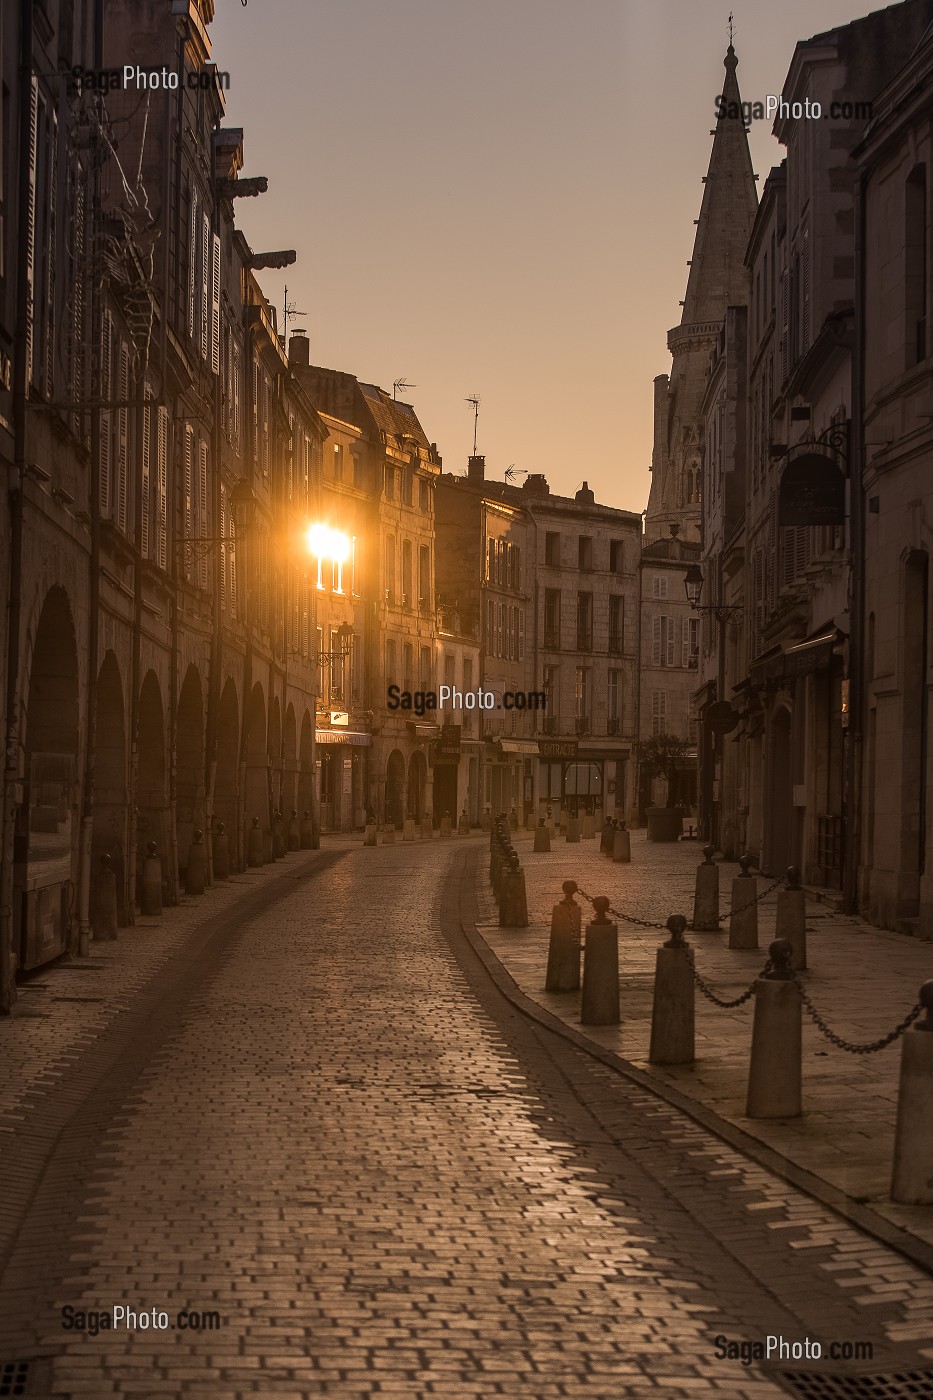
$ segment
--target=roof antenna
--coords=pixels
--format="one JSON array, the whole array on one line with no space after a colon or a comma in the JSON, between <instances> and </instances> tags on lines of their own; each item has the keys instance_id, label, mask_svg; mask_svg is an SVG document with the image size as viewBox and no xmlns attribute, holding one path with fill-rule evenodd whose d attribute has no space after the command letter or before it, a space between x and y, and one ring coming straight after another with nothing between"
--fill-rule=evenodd
<instances>
[{"instance_id":1,"label":"roof antenna","mask_svg":"<svg viewBox=\"0 0 933 1400\"><path fill-rule=\"evenodd\" d=\"M283 332L283 337L286 347L288 343L288 323L290 319L303 318L308 314L298 310L295 303L288 300L288 290L286 285L284 289Z\"/></svg>"},{"instance_id":2,"label":"roof antenna","mask_svg":"<svg viewBox=\"0 0 933 1400\"><path fill-rule=\"evenodd\" d=\"M405 377L402 377L393 382L393 401L395 401L399 390L406 392L411 389L416 389L418 385L409 383Z\"/></svg>"},{"instance_id":3,"label":"roof antenna","mask_svg":"<svg viewBox=\"0 0 933 1400\"><path fill-rule=\"evenodd\" d=\"M477 456L477 435L478 413L481 399L478 394L473 394L464 400L473 406L474 416L474 427L473 456Z\"/></svg>"}]
</instances>

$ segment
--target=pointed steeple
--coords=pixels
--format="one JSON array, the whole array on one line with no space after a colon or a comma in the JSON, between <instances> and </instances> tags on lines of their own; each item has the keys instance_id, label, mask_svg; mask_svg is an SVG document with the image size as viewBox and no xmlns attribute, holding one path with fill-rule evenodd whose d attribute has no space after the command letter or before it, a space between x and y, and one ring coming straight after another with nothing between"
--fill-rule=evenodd
<instances>
[{"instance_id":1,"label":"pointed steeple","mask_svg":"<svg viewBox=\"0 0 933 1400\"><path fill-rule=\"evenodd\" d=\"M724 317L725 306L743 300L743 260L757 205L757 196L736 71L739 62L731 42L723 62L726 71L715 132L697 228L681 323L685 325Z\"/></svg>"},{"instance_id":2,"label":"pointed steeple","mask_svg":"<svg viewBox=\"0 0 933 1400\"><path fill-rule=\"evenodd\" d=\"M646 518L646 541L667 537L671 524L678 524L684 541L699 540L700 512L699 497L700 463L703 432L701 409L710 355L716 345L729 305L747 305L748 291L744 257L757 207L757 195L736 73L738 61L731 40L724 60L725 78L697 228L680 325L669 331L668 346L673 356L670 375L655 379L655 425L651 487Z\"/></svg>"}]
</instances>

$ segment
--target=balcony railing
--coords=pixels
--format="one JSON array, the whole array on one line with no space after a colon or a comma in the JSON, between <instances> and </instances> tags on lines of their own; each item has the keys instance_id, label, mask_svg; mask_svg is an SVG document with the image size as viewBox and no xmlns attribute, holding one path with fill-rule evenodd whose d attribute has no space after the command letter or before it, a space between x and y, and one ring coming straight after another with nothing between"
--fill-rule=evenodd
<instances>
[{"instance_id":1,"label":"balcony railing","mask_svg":"<svg viewBox=\"0 0 933 1400\"><path fill-rule=\"evenodd\" d=\"M546 649L558 650L560 646L560 637L559 630L546 628L544 632L544 639L543 644Z\"/></svg>"},{"instance_id":2,"label":"balcony railing","mask_svg":"<svg viewBox=\"0 0 933 1400\"><path fill-rule=\"evenodd\" d=\"M588 629L578 628L577 635L577 650L588 652L592 650L592 630Z\"/></svg>"},{"instance_id":3,"label":"balcony railing","mask_svg":"<svg viewBox=\"0 0 933 1400\"><path fill-rule=\"evenodd\" d=\"M610 716L607 720L607 735L614 736L620 734L621 721L619 717L614 717Z\"/></svg>"},{"instance_id":4,"label":"balcony railing","mask_svg":"<svg viewBox=\"0 0 933 1400\"><path fill-rule=\"evenodd\" d=\"M544 718L543 723L543 732L549 735L553 735L559 733L559 721L557 716L549 715Z\"/></svg>"},{"instance_id":5,"label":"balcony railing","mask_svg":"<svg viewBox=\"0 0 933 1400\"><path fill-rule=\"evenodd\" d=\"M577 716L575 723L575 727L577 735L587 735L590 731L590 719L586 716Z\"/></svg>"}]
</instances>

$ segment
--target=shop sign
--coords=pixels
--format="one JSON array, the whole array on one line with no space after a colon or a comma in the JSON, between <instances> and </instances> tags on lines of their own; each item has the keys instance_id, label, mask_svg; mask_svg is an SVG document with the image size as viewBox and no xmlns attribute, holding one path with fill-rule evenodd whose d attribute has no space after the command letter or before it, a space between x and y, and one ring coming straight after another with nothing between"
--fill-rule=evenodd
<instances>
[{"instance_id":1,"label":"shop sign","mask_svg":"<svg viewBox=\"0 0 933 1400\"><path fill-rule=\"evenodd\" d=\"M538 739L539 758L550 760L572 760L577 758L578 752L578 745L576 740L556 740Z\"/></svg>"},{"instance_id":2,"label":"shop sign","mask_svg":"<svg viewBox=\"0 0 933 1400\"><path fill-rule=\"evenodd\" d=\"M432 761L434 765L459 763L461 752L461 725L446 724L441 727L440 737L432 747Z\"/></svg>"},{"instance_id":3,"label":"shop sign","mask_svg":"<svg viewBox=\"0 0 933 1400\"><path fill-rule=\"evenodd\" d=\"M739 724L740 716L727 699L716 702L709 706L705 713L707 723L713 732L723 734L731 732Z\"/></svg>"},{"instance_id":4,"label":"shop sign","mask_svg":"<svg viewBox=\"0 0 933 1400\"><path fill-rule=\"evenodd\" d=\"M814 451L797 457L786 466L782 475L779 491L778 525L783 527L837 526L845 522L845 479L829 455Z\"/></svg>"}]
</instances>

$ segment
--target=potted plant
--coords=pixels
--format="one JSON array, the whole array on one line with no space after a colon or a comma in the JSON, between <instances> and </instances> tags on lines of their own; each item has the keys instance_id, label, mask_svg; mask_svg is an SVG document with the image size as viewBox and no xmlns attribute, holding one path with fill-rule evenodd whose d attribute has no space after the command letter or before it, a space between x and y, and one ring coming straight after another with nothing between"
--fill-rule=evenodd
<instances>
[{"instance_id":1,"label":"potted plant","mask_svg":"<svg viewBox=\"0 0 933 1400\"><path fill-rule=\"evenodd\" d=\"M678 774L683 768L691 747L688 741L663 733L640 742L638 746L638 757L642 770L650 779L663 778L666 784L666 800L670 805ZM646 809L647 825L647 839L654 841L673 841L678 839L683 829L683 810L682 806L650 806Z\"/></svg>"}]
</instances>

